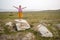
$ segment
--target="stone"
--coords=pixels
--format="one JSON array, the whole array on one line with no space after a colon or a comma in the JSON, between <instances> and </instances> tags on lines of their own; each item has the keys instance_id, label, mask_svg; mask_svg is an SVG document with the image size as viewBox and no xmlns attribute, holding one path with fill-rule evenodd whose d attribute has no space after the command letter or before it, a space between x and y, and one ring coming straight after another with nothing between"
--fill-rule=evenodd
<instances>
[{"instance_id":1,"label":"stone","mask_svg":"<svg viewBox=\"0 0 60 40\"><path fill-rule=\"evenodd\" d=\"M1 34L0 36L0 40L35 40L35 35L33 33L29 32L26 33L22 32L16 32L18 33L14 33L7 35L9 34Z\"/></svg>"},{"instance_id":2,"label":"stone","mask_svg":"<svg viewBox=\"0 0 60 40\"><path fill-rule=\"evenodd\" d=\"M4 25L12 26L13 23L12 22L8 22Z\"/></svg>"},{"instance_id":3,"label":"stone","mask_svg":"<svg viewBox=\"0 0 60 40\"><path fill-rule=\"evenodd\" d=\"M4 33L4 28L0 26L0 33Z\"/></svg>"},{"instance_id":4,"label":"stone","mask_svg":"<svg viewBox=\"0 0 60 40\"><path fill-rule=\"evenodd\" d=\"M30 28L30 26L26 20L22 19L15 19L15 21L16 27L18 31L23 30L25 30Z\"/></svg>"},{"instance_id":5,"label":"stone","mask_svg":"<svg viewBox=\"0 0 60 40\"><path fill-rule=\"evenodd\" d=\"M10 35L6 34L1 34L0 36L0 40L21 40L23 35L21 34L23 33L17 33L15 34L8 34Z\"/></svg>"},{"instance_id":6,"label":"stone","mask_svg":"<svg viewBox=\"0 0 60 40\"><path fill-rule=\"evenodd\" d=\"M22 39L23 40L35 40L35 37L33 33L28 33L25 35L24 36Z\"/></svg>"},{"instance_id":7,"label":"stone","mask_svg":"<svg viewBox=\"0 0 60 40\"><path fill-rule=\"evenodd\" d=\"M42 37L53 37L53 34L46 28L47 27L41 24L40 23L37 27L38 32L40 32Z\"/></svg>"},{"instance_id":8,"label":"stone","mask_svg":"<svg viewBox=\"0 0 60 40\"><path fill-rule=\"evenodd\" d=\"M16 29L16 28L14 24L16 23L11 22L7 22L5 25L6 28L12 32L17 30Z\"/></svg>"}]
</instances>

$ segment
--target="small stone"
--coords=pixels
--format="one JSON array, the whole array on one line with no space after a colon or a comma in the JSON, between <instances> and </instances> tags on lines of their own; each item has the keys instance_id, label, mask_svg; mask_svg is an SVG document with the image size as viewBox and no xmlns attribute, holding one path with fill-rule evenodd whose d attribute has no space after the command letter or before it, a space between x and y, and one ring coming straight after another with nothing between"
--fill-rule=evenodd
<instances>
[{"instance_id":1,"label":"small stone","mask_svg":"<svg viewBox=\"0 0 60 40\"><path fill-rule=\"evenodd\" d=\"M35 35L34 37L33 33L28 33L21 39L24 40L35 40Z\"/></svg>"},{"instance_id":2,"label":"small stone","mask_svg":"<svg viewBox=\"0 0 60 40\"><path fill-rule=\"evenodd\" d=\"M60 29L60 24L56 24L55 26L59 29Z\"/></svg>"},{"instance_id":3,"label":"small stone","mask_svg":"<svg viewBox=\"0 0 60 40\"><path fill-rule=\"evenodd\" d=\"M4 28L2 27L0 27L0 33L4 33Z\"/></svg>"},{"instance_id":4,"label":"small stone","mask_svg":"<svg viewBox=\"0 0 60 40\"><path fill-rule=\"evenodd\" d=\"M8 22L4 25L12 26L12 22Z\"/></svg>"}]
</instances>

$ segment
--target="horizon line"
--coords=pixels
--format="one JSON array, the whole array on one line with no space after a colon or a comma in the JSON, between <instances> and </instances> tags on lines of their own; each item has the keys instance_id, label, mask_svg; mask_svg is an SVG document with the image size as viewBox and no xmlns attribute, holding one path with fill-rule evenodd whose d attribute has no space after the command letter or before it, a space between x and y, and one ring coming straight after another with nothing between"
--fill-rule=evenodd
<instances>
[{"instance_id":1,"label":"horizon line","mask_svg":"<svg viewBox=\"0 0 60 40\"><path fill-rule=\"evenodd\" d=\"M13 9L14 10L10 9L0 9L0 12L19 12L17 10ZM34 10L30 9L28 10L23 10L23 12L25 12L29 11L27 12L32 11L49 11L47 10L36 10L32 9ZM54 10L60 10L60 9L51 9ZM50 8L49 10L51 10Z\"/></svg>"}]
</instances>

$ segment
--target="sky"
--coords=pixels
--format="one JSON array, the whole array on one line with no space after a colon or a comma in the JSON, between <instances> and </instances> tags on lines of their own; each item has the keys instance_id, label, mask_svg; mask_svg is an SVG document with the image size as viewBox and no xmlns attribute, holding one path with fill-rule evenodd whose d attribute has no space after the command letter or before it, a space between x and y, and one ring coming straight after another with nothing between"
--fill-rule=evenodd
<instances>
[{"instance_id":1,"label":"sky","mask_svg":"<svg viewBox=\"0 0 60 40\"><path fill-rule=\"evenodd\" d=\"M26 10L30 11L28 10L38 10L36 11L41 10L53 10L60 9L60 0L0 0L0 11L7 11L5 10L10 11L15 10L16 12L16 10L13 6L19 7L17 6L21 5L23 7L27 7L23 10L27 11Z\"/></svg>"}]
</instances>

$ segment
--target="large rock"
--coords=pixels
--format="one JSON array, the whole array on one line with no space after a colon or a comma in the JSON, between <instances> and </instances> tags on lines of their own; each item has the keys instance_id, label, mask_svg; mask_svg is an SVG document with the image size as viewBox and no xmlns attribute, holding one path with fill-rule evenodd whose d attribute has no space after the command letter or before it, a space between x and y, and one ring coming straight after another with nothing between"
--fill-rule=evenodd
<instances>
[{"instance_id":1,"label":"large rock","mask_svg":"<svg viewBox=\"0 0 60 40\"><path fill-rule=\"evenodd\" d=\"M53 37L53 35L44 25L40 24L37 26L37 30L41 33L42 37Z\"/></svg>"},{"instance_id":2,"label":"large rock","mask_svg":"<svg viewBox=\"0 0 60 40\"><path fill-rule=\"evenodd\" d=\"M18 31L21 30L29 29L30 27L30 26L26 20L22 19L15 19L15 21L16 27Z\"/></svg>"}]
</instances>

